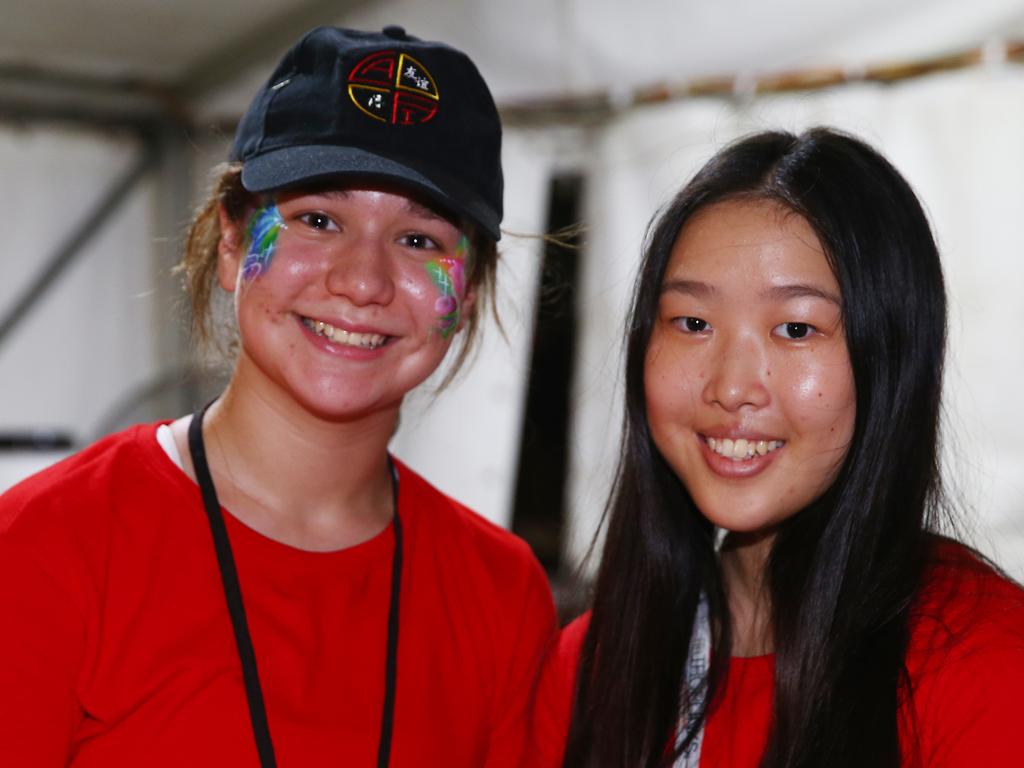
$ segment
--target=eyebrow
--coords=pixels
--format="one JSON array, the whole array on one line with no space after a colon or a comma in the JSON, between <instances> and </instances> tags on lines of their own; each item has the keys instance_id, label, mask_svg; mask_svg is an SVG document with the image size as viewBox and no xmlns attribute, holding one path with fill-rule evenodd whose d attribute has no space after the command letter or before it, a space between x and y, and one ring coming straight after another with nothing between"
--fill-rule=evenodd
<instances>
[{"instance_id":1,"label":"eyebrow","mask_svg":"<svg viewBox=\"0 0 1024 768\"><path fill-rule=\"evenodd\" d=\"M407 197L405 200L405 209L410 213L426 219L443 221L451 223L448 219L428 206L421 203L413 199ZM331 188L320 191L314 193L330 198L334 198L347 199L350 195L350 190L344 189Z\"/></svg>"},{"instance_id":2,"label":"eyebrow","mask_svg":"<svg viewBox=\"0 0 1024 768\"><path fill-rule=\"evenodd\" d=\"M672 292L686 294L701 298L709 297L717 294L718 290L709 284L698 281L681 279L666 280L662 286L662 294Z\"/></svg>"},{"instance_id":3,"label":"eyebrow","mask_svg":"<svg viewBox=\"0 0 1024 768\"><path fill-rule=\"evenodd\" d=\"M840 298L833 293L813 285L799 283L774 286L763 293L766 298L778 300L809 297L820 298L841 307Z\"/></svg>"},{"instance_id":4,"label":"eyebrow","mask_svg":"<svg viewBox=\"0 0 1024 768\"><path fill-rule=\"evenodd\" d=\"M420 203L412 199L406 198L406 209L411 213L429 219L443 221L450 223L445 217L427 206Z\"/></svg>"},{"instance_id":5,"label":"eyebrow","mask_svg":"<svg viewBox=\"0 0 1024 768\"><path fill-rule=\"evenodd\" d=\"M838 296L831 292L813 285L802 283L795 283L771 287L762 293L763 298L779 301L806 297L819 298L839 306L841 302ZM716 287L700 281L681 279L673 279L665 282L662 287L662 294L670 292L679 293L700 298L708 298L718 295L719 291Z\"/></svg>"}]
</instances>

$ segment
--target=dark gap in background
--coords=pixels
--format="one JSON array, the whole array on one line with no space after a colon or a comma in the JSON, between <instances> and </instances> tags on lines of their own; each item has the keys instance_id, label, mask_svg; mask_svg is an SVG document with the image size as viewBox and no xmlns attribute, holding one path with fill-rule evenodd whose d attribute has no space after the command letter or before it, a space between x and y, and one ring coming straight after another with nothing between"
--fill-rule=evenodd
<instances>
[{"instance_id":1,"label":"dark gap in background","mask_svg":"<svg viewBox=\"0 0 1024 768\"><path fill-rule=\"evenodd\" d=\"M569 435L572 414L571 393L577 341L577 287L579 272L579 233L558 237L570 246L546 242L537 293L532 349L523 419L511 529L528 542L549 575L555 576L560 569L566 518L566 493L569 462ZM555 234L579 222L583 189L582 175L556 175L551 181L546 232Z\"/></svg>"},{"instance_id":2,"label":"dark gap in background","mask_svg":"<svg viewBox=\"0 0 1024 768\"><path fill-rule=\"evenodd\" d=\"M63 450L70 450L73 446L73 441L69 432L58 430L38 429L36 430L6 430L0 431L0 452L43 452Z\"/></svg>"}]
</instances>

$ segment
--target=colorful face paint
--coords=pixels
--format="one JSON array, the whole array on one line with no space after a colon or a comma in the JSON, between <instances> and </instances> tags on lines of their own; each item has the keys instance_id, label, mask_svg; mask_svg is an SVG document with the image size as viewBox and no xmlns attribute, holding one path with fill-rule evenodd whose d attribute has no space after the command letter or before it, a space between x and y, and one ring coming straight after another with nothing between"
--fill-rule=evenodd
<instances>
[{"instance_id":1,"label":"colorful face paint","mask_svg":"<svg viewBox=\"0 0 1024 768\"><path fill-rule=\"evenodd\" d=\"M249 245L242 267L242 276L245 281L249 281L257 277L268 269L275 250L279 231L287 227L275 203L270 204L255 211L250 221L247 231L247 237Z\"/></svg>"},{"instance_id":2,"label":"colorful face paint","mask_svg":"<svg viewBox=\"0 0 1024 768\"><path fill-rule=\"evenodd\" d=\"M469 240L464 234L460 238L453 257L441 257L430 261L425 266L440 295L435 302L435 310L438 315L437 327L443 338L447 339L458 327L460 318L461 305L465 297L465 265L470 255Z\"/></svg>"}]
</instances>

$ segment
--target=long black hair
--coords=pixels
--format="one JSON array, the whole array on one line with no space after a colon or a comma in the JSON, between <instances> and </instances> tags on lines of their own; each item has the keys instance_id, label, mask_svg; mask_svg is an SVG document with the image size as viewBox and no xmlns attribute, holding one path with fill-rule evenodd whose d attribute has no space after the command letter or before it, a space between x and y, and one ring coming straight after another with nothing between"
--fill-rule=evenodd
<instances>
[{"instance_id":1,"label":"long black hair","mask_svg":"<svg viewBox=\"0 0 1024 768\"><path fill-rule=\"evenodd\" d=\"M715 155L652 222L635 288L627 341L625 427L620 461L607 512L607 531L589 628L582 648L565 767L668 766L679 752L672 744L680 712L693 705L700 714L685 724L683 745L693 738L726 674L731 640L729 612L715 551L715 532L652 442L644 399L644 362L670 252L684 225L698 211L729 199L769 200L804 218L818 235L841 290L843 323L856 391L856 415L852 442L835 482L822 496L782 524L775 535L765 574L776 660L773 718L762 768L900 766L897 718L908 684L904 662L911 608L927 561L934 515L942 508L938 463L938 428L946 326L945 291L938 252L925 214L909 185L888 161L861 140L823 127L799 134L764 132L738 141ZM712 656L705 684L690 697L681 682L700 593L707 596L712 630Z\"/></svg>"}]
</instances>

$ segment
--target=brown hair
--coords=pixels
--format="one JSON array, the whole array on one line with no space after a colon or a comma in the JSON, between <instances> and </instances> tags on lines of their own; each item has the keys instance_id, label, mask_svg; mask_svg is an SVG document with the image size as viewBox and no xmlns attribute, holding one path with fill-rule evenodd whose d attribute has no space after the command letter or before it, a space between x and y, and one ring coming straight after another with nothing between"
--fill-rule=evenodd
<instances>
[{"instance_id":1,"label":"brown hair","mask_svg":"<svg viewBox=\"0 0 1024 768\"><path fill-rule=\"evenodd\" d=\"M183 256L175 271L183 274L190 299L193 335L202 348L209 347L215 338L213 305L217 287L217 266L221 232L218 210L222 207L229 218L240 223L257 200L255 196L244 188L241 179L242 163L225 163L214 169L215 181L208 199L196 212L189 228ZM471 352L478 336L482 308L489 303L496 321L497 315L494 299L498 254L496 242L476 228L468 225L472 256L467 261L467 289L475 292L476 299L465 313L463 338L452 365L441 386L447 385L458 372Z\"/></svg>"}]
</instances>

